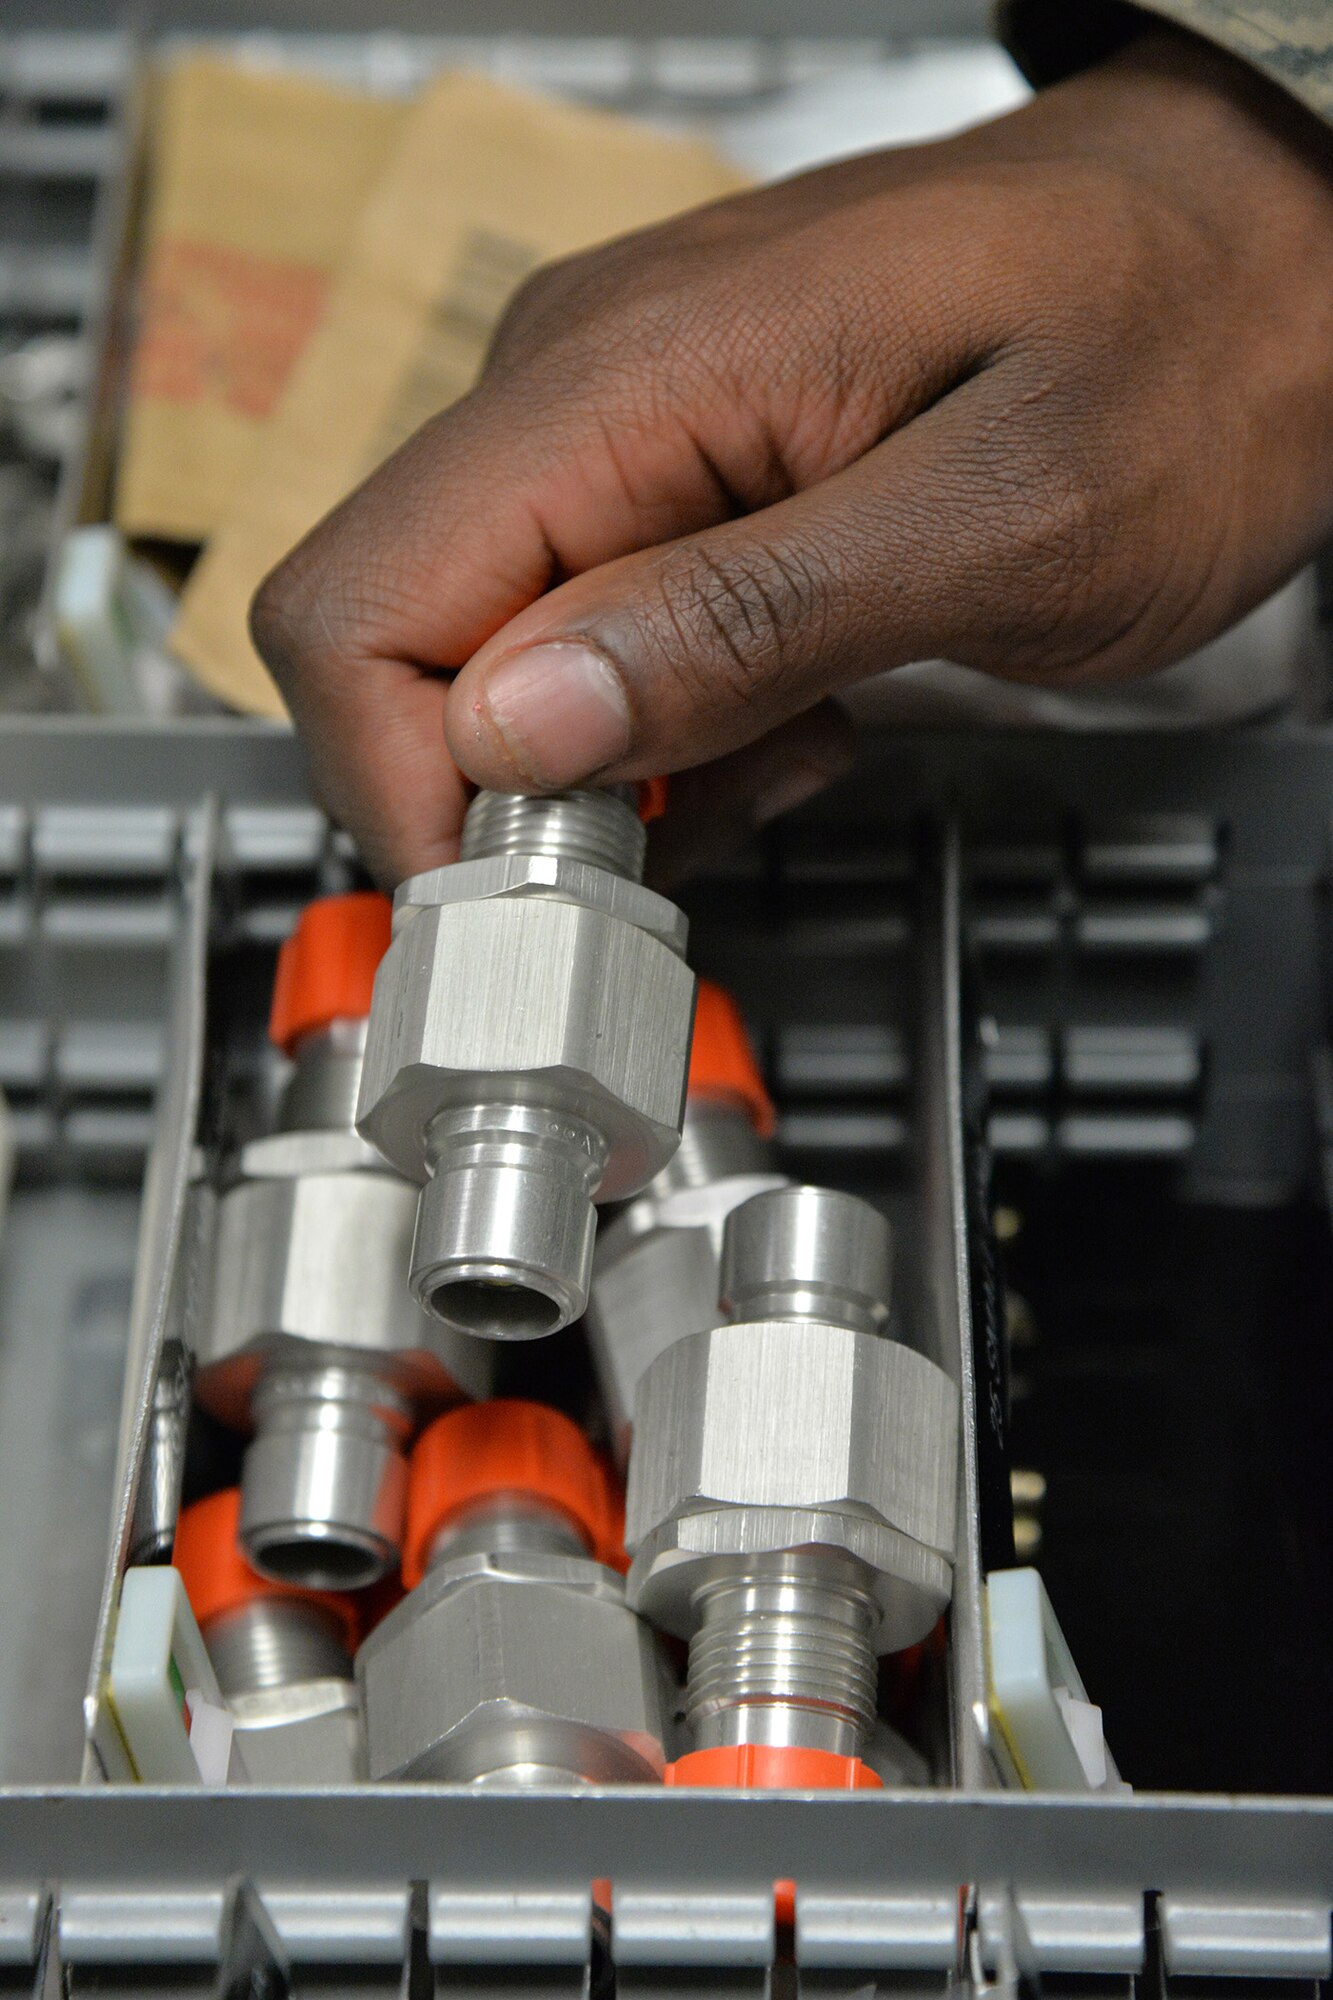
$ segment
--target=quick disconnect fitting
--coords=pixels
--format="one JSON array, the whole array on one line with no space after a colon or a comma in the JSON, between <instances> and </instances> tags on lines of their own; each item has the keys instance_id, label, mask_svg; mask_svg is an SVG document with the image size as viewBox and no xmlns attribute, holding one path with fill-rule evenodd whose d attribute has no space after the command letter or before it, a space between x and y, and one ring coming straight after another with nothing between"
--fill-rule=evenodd
<instances>
[{"instance_id":1,"label":"quick disconnect fitting","mask_svg":"<svg viewBox=\"0 0 1333 2000\"><path fill-rule=\"evenodd\" d=\"M482 792L468 810L459 862L404 882L395 901L395 936L376 980L357 1126L401 1172L423 1183L412 1253L412 1289L423 1305L451 1326L492 1339L528 1339L551 1333L583 1313L588 1294L597 1203L635 1194L661 1169L679 1144L695 984L684 958L687 923L675 905L641 886L645 830L625 788L537 797Z\"/></svg>"},{"instance_id":2,"label":"quick disconnect fitting","mask_svg":"<svg viewBox=\"0 0 1333 2000\"><path fill-rule=\"evenodd\" d=\"M238 1539L241 1495L232 1487L185 1507L178 1522L172 1560L182 1579L218 1680L243 1741L246 1768L253 1780L272 1783L342 1783L362 1774L365 1760L351 1661L365 1629L365 1605L348 1596L302 1590L261 1576L246 1560Z\"/></svg>"},{"instance_id":3,"label":"quick disconnect fitting","mask_svg":"<svg viewBox=\"0 0 1333 2000\"><path fill-rule=\"evenodd\" d=\"M569 1419L539 1404L501 1400L449 1413L425 1431L413 1454L404 1570L415 1586L364 1645L358 1657L372 1778L417 1778L491 1784L646 1782L662 1776L665 1726L662 1667L652 1635L627 1607L621 1577L621 1515L609 1470Z\"/></svg>"},{"instance_id":4,"label":"quick disconnect fitting","mask_svg":"<svg viewBox=\"0 0 1333 2000\"><path fill-rule=\"evenodd\" d=\"M761 1193L733 1211L726 1224L719 1293L728 1323L688 1336L658 1356L639 1385L627 1507L631 1603L665 1629L691 1642L684 1712L693 1752L680 1761L676 1782L791 1783L809 1755L825 1759L823 1784L873 1783L859 1763L875 1723L876 1657L921 1639L949 1598L953 1557L958 1401L953 1383L927 1358L886 1337L890 1239L885 1219L866 1203L828 1190L790 1187Z\"/></svg>"},{"instance_id":5,"label":"quick disconnect fitting","mask_svg":"<svg viewBox=\"0 0 1333 2000\"><path fill-rule=\"evenodd\" d=\"M236 1178L218 1201L210 1302L201 1339L195 1393L223 1420L254 1433L242 1469L241 1541L253 1565L279 1580L322 1588L360 1588L397 1567L405 1501L407 1447L421 1417L490 1387L491 1353L421 1313L406 1289L417 1190L388 1169L352 1126L375 970L390 935L390 907L384 897L360 894L322 899L307 907L279 957L269 1033L291 1064L277 1131L242 1148Z\"/></svg>"}]
</instances>

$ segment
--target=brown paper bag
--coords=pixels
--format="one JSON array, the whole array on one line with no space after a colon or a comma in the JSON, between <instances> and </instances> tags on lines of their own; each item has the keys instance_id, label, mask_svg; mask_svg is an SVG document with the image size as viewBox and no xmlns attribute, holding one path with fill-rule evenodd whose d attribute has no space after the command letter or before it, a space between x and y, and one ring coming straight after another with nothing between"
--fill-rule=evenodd
<instances>
[{"instance_id":1,"label":"brown paper bag","mask_svg":"<svg viewBox=\"0 0 1333 2000\"><path fill-rule=\"evenodd\" d=\"M408 117L332 287L321 321L259 446L228 518L210 544L187 587L172 646L210 690L246 712L281 715L280 697L247 641L248 600L268 569L328 510L425 419L471 386L504 303L523 277L538 264L742 186L738 173L704 143L665 136L607 114L550 102L473 76L440 78Z\"/></svg>"},{"instance_id":2,"label":"brown paper bag","mask_svg":"<svg viewBox=\"0 0 1333 2000\"><path fill-rule=\"evenodd\" d=\"M115 498L115 520L126 534L196 542L205 539L227 513L259 432L277 405L294 363L317 325L333 271L405 114L402 107L367 95L200 56L172 65L162 78L154 119L145 256L139 291L139 318Z\"/></svg>"}]
</instances>

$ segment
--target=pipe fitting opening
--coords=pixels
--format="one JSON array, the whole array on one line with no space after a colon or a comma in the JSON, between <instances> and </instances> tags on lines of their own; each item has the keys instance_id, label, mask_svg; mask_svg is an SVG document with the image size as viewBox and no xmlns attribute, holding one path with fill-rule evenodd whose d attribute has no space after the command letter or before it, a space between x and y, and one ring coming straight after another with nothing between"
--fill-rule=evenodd
<instances>
[{"instance_id":1,"label":"pipe fitting opening","mask_svg":"<svg viewBox=\"0 0 1333 2000\"><path fill-rule=\"evenodd\" d=\"M608 1156L605 1138L580 1119L529 1107L484 1106L440 1114L429 1134L434 1173L420 1196L410 1275L412 1291L426 1311L463 1332L492 1340L532 1340L554 1333L583 1314L588 1298L596 1220L593 1200Z\"/></svg>"},{"instance_id":2,"label":"pipe fitting opening","mask_svg":"<svg viewBox=\"0 0 1333 2000\"><path fill-rule=\"evenodd\" d=\"M473 1335L490 1340L530 1340L546 1337L578 1315L570 1312L566 1301L498 1271L448 1277L436 1285L425 1300L428 1308L439 1320Z\"/></svg>"}]
</instances>

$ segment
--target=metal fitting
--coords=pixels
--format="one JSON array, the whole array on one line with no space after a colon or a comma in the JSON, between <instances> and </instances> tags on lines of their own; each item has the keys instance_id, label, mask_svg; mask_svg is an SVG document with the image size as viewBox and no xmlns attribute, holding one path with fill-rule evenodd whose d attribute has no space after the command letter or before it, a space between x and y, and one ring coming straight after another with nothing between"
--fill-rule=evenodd
<instances>
[{"instance_id":1,"label":"metal fitting","mask_svg":"<svg viewBox=\"0 0 1333 2000\"><path fill-rule=\"evenodd\" d=\"M398 1560L406 1482L405 1452L420 1409L434 1409L489 1388L490 1358L486 1348L441 1327L418 1309L404 1282L410 1254L417 1191L380 1164L327 1171L328 1140L360 1142L337 1131L281 1134L285 1149L261 1157L270 1174L238 1182L219 1201L211 1307L198 1360L197 1392L202 1402L238 1428L254 1428L242 1475L241 1541L256 1568L281 1580L322 1588L355 1588L375 1580Z\"/></svg>"},{"instance_id":2,"label":"metal fitting","mask_svg":"<svg viewBox=\"0 0 1333 2000\"><path fill-rule=\"evenodd\" d=\"M567 1451L550 1485L566 1492L562 1507L535 1488L485 1492L456 1506L434 1527L417 1506L422 1460L413 1458L414 1512L424 1544L426 1575L362 1646L356 1664L366 1720L369 1775L374 1779L418 1779L491 1785L650 1782L663 1775L665 1726L663 1670L653 1636L627 1606L621 1577L591 1555L583 1523L574 1519L579 1474ZM494 1410L521 1410L565 1427L568 1421L530 1405L495 1405ZM484 1418L485 1406L458 1416ZM597 1462L583 1443L589 1469ZM447 1417L433 1431L448 1431Z\"/></svg>"},{"instance_id":3,"label":"metal fitting","mask_svg":"<svg viewBox=\"0 0 1333 2000\"><path fill-rule=\"evenodd\" d=\"M398 1564L406 1489L406 1449L422 1415L490 1390L491 1350L439 1325L417 1307L406 1288L417 1189L391 1172L352 1126L366 1033L366 1020L344 1017L325 1021L296 1040L278 1131L249 1143L238 1157L241 1177L218 1201L210 1303L200 1338L196 1390L201 1403L235 1428L253 1430L242 1471L241 1543L256 1569L273 1578L314 1588L351 1589L371 1583Z\"/></svg>"},{"instance_id":4,"label":"metal fitting","mask_svg":"<svg viewBox=\"0 0 1333 2000\"><path fill-rule=\"evenodd\" d=\"M890 1242L887 1222L865 1202L823 1189L788 1187L759 1194L732 1212L724 1233L721 1298L730 1323L681 1339L653 1362L638 1386L627 1512L630 1603L668 1631L691 1640L685 1716L695 1750L749 1743L856 1758L875 1722L876 1655L914 1643L928 1632L951 1595L959 1401L952 1381L925 1357L885 1337Z\"/></svg>"},{"instance_id":5,"label":"metal fitting","mask_svg":"<svg viewBox=\"0 0 1333 2000\"><path fill-rule=\"evenodd\" d=\"M316 1606L276 1599L260 1600L212 1620L202 1634L231 1711L250 1781L271 1785L348 1783L364 1777L364 1746L359 1700L350 1660L331 1615Z\"/></svg>"},{"instance_id":6,"label":"metal fitting","mask_svg":"<svg viewBox=\"0 0 1333 2000\"><path fill-rule=\"evenodd\" d=\"M650 1185L599 1233L586 1325L620 1465L628 1459L636 1385L651 1361L683 1334L717 1325L723 1227L730 1212L755 1193L788 1184L776 1168L768 1145L776 1120L741 1012L730 994L710 980L699 980L682 1140L678 1152Z\"/></svg>"},{"instance_id":7,"label":"metal fitting","mask_svg":"<svg viewBox=\"0 0 1333 2000\"><path fill-rule=\"evenodd\" d=\"M687 1104L680 1149L654 1181L600 1232L594 1255L593 1275L585 1322L594 1363L619 1462L628 1461L637 1386L648 1366L686 1331L699 1331L717 1324L722 1314L718 1302L723 1231L729 1214L754 1194L788 1184L774 1166L771 1150L743 1109L733 1103L691 1096Z\"/></svg>"},{"instance_id":8,"label":"metal fitting","mask_svg":"<svg viewBox=\"0 0 1333 2000\"><path fill-rule=\"evenodd\" d=\"M468 811L459 863L408 880L396 897L395 936L376 981L357 1127L400 1172L423 1184L411 1260L411 1289L423 1305L451 1326L492 1339L528 1339L551 1333L581 1315L587 1301L597 1203L634 1195L663 1167L679 1143L694 994L694 979L683 959L687 922L674 905L640 885L645 833L629 797L620 791L577 791L546 798L481 792Z\"/></svg>"},{"instance_id":9,"label":"metal fitting","mask_svg":"<svg viewBox=\"0 0 1333 2000\"><path fill-rule=\"evenodd\" d=\"M149 1425L135 1501L129 1560L134 1566L169 1561L179 1510L193 1371L193 1356L177 1337L164 1339L149 1414Z\"/></svg>"},{"instance_id":10,"label":"metal fitting","mask_svg":"<svg viewBox=\"0 0 1333 2000\"><path fill-rule=\"evenodd\" d=\"M240 1496L232 1488L186 1508L178 1528L175 1560L185 1582L218 1683L232 1713L247 1775L252 1782L277 1785L346 1783L364 1776L364 1745L358 1694L351 1670L357 1620L349 1602L273 1587L247 1568L236 1539Z\"/></svg>"}]
</instances>

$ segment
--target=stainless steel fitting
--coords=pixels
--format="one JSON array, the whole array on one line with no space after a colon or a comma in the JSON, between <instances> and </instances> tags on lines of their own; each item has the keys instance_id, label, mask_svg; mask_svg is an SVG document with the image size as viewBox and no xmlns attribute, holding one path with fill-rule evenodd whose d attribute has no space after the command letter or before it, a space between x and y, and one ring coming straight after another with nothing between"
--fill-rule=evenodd
<instances>
[{"instance_id":1,"label":"stainless steel fitting","mask_svg":"<svg viewBox=\"0 0 1333 2000\"><path fill-rule=\"evenodd\" d=\"M412 1253L412 1292L434 1315L459 1329L493 1339L528 1339L551 1333L583 1313L588 1293L597 1203L634 1195L664 1166L680 1139L695 983L684 961L687 921L672 903L641 886L645 833L626 791L575 791L545 798L482 792L469 807L459 863L407 880L396 897L395 936L377 977L358 1113L358 1128L400 1172L423 1184Z\"/></svg>"},{"instance_id":2,"label":"stainless steel fitting","mask_svg":"<svg viewBox=\"0 0 1333 2000\"><path fill-rule=\"evenodd\" d=\"M958 1394L943 1370L886 1334L890 1242L888 1226L877 1210L850 1196L803 1186L760 1193L730 1213L724 1235L720 1299L729 1323L685 1337L658 1357L638 1384L627 1512L630 1603L667 1631L691 1639L685 1722L695 1750L748 1743L857 1757L875 1723L876 1653L896 1650L925 1636L949 1599L954 1548Z\"/></svg>"},{"instance_id":3,"label":"stainless steel fitting","mask_svg":"<svg viewBox=\"0 0 1333 2000\"><path fill-rule=\"evenodd\" d=\"M345 1783L364 1777L364 1747L358 1695L348 1654L335 1615L317 1603L281 1598L259 1598L211 1618L201 1632L239 1735L245 1769L252 1782L272 1785Z\"/></svg>"},{"instance_id":4,"label":"stainless steel fitting","mask_svg":"<svg viewBox=\"0 0 1333 2000\"><path fill-rule=\"evenodd\" d=\"M242 1470L241 1544L254 1567L271 1578L316 1588L349 1589L369 1584L397 1564L403 1525L407 1447L421 1417L460 1399L489 1392L492 1350L440 1325L419 1309L406 1289L417 1189L391 1172L351 1125L365 1040L365 1020L341 1019L299 1041L276 1132L241 1150L238 1180L219 1199L210 1298L200 1342L195 1390L202 1404L236 1428L253 1430Z\"/></svg>"},{"instance_id":5,"label":"stainless steel fitting","mask_svg":"<svg viewBox=\"0 0 1333 2000\"><path fill-rule=\"evenodd\" d=\"M133 1566L168 1561L179 1511L193 1373L193 1356L178 1337L164 1339L152 1396L143 1461L136 1493L129 1559Z\"/></svg>"},{"instance_id":6,"label":"stainless steel fitting","mask_svg":"<svg viewBox=\"0 0 1333 2000\"><path fill-rule=\"evenodd\" d=\"M618 1459L624 1466L629 1454L637 1385L650 1364L687 1329L698 1330L716 1324L722 1315L718 1302L723 1231L729 1213L756 1193L788 1184L774 1165L771 1149L738 1103L692 1095L688 1100L680 1149L653 1182L600 1232L594 1255L593 1274L585 1324Z\"/></svg>"},{"instance_id":7,"label":"stainless steel fitting","mask_svg":"<svg viewBox=\"0 0 1333 2000\"><path fill-rule=\"evenodd\" d=\"M369 1776L373 1779L417 1779L492 1785L652 1782L663 1775L665 1726L663 1672L653 1635L627 1607L621 1578L591 1558L579 1533L559 1511L519 1492L478 1503L447 1522L431 1548L427 1575L361 1646L356 1663L366 1721Z\"/></svg>"},{"instance_id":8,"label":"stainless steel fitting","mask_svg":"<svg viewBox=\"0 0 1333 2000\"><path fill-rule=\"evenodd\" d=\"M358 1695L352 1675L352 1652L359 1638L360 1618L349 1599L317 1596L266 1583L247 1565L237 1542L240 1494L228 1488L184 1509L176 1531L174 1560L184 1582L222 1693L231 1711L247 1777L256 1784L344 1783L364 1776L364 1746Z\"/></svg>"}]
</instances>

